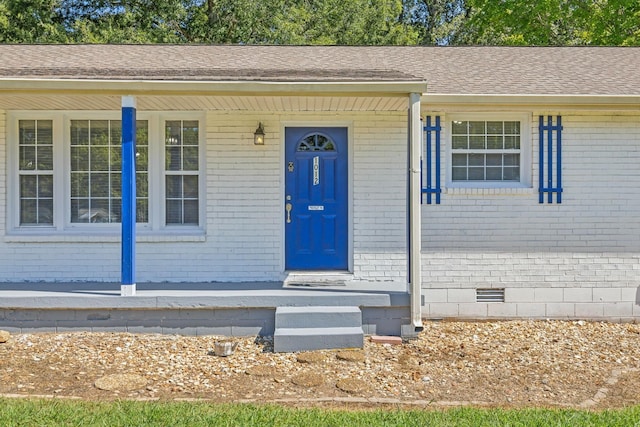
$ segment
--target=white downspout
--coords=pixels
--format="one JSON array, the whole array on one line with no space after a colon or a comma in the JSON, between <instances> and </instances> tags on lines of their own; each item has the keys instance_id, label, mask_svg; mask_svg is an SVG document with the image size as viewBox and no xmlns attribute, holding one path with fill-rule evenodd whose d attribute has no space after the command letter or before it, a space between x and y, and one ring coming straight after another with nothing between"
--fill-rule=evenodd
<instances>
[{"instance_id":1,"label":"white downspout","mask_svg":"<svg viewBox=\"0 0 640 427\"><path fill-rule=\"evenodd\" d=\"M409 99L409 206L409 278L411 325L417 330L422 329L421 302L421 287L422 283L421 274L421 179L420 173L421 169L420 159L421 155L421 137L420 102L421 95L417 93L411 93Z\"/></svg>"}]
</instances>

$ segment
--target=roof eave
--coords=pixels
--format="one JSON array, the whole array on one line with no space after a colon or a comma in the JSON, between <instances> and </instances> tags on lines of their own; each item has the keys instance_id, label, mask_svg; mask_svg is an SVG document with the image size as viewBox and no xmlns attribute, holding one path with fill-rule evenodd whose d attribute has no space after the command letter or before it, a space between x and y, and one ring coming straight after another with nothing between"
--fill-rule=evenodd
<instances>
[{"instance_id":1,"label":"roof eave","mask_svg":"<svg viewBox=\"0 0 640 427\"><path fill-rule=\"evenodd\" d=\"M427 92L426 82L422 81L291 81L262 81L250 80L244 81L142 80L63 79L0 78L0 92L34 93L99 94L162 95L178 94L183 95L231 95L235 94L278 95L354 95L365 96L396 95Z\"/></svg>"},{"instance_id":2,"label":"roof eave","mask_svg":"<svg viewBox=\"0 0 640 427\"><path fill-rule=\"evenodd\" d=\"M602 95L548 94L454 94L423 93L421 100L423 104L432 105L520 105L547 106L614 106L635 107L640 106L640 95L618 95L612 94Z\"/></svg>"}]
</instances>

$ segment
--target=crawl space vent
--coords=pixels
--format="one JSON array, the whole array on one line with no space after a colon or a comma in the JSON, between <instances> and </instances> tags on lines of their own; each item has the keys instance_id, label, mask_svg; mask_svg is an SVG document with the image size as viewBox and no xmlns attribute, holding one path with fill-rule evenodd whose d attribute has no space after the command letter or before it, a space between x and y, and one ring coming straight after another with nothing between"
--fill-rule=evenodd
<instances>
[{"instance_id":1,"label":"crawl space vent","mask_svg":"<svg viewBox=\"0 0 640 427\"><path fill-rule=\"evenodd\" d=\"M488 289L476 289L476 302L486 303L493 302L498 303L505 302L505 288L490 288L492 289L486 288Z\"/></svg>"}]
</instances>

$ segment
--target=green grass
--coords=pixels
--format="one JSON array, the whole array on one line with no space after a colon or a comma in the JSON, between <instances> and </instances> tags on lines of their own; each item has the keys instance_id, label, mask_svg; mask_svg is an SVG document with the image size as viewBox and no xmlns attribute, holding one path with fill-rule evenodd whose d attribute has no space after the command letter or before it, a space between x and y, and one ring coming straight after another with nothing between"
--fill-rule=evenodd
<instances>
[{"instance_id":1,"label":"green grass","mask_svg":"<svg viewBox=\"0 0 640 427\"><path fill-rule=\"evenodd\" d=\"M460 408L445 410L379 410L357 411L315 409L295 409L274 405L224 404L174 402L134 402L130 401L94 402L59 400L9 399L0 398L0 426L207 426L302 426L306 427L325 426L400 426L404 427L419 426L542 426L546 427L561 426L596 426L619 427L640 426L640 406L597 412L570 410L526 409L514 410Z\"/></svg>"}]
</instances>

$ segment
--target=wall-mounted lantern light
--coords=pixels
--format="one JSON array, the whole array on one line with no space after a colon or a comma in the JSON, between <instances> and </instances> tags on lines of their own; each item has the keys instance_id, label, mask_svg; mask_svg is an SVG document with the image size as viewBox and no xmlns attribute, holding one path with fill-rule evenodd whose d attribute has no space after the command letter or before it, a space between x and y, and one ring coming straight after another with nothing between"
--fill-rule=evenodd
<instances>
[{"instance_id":1,"label":"wall-mounted lantern light","mask_svg":"<svg viewBox=\"0 0 640 427\"><path fill-rule=\"evenodd\" d=\"M263 126L263 125L260 121L258 128L255 130L254 135L254 144L257 145L264 145L265 134Z\"/></svg>"}]
</instances>

